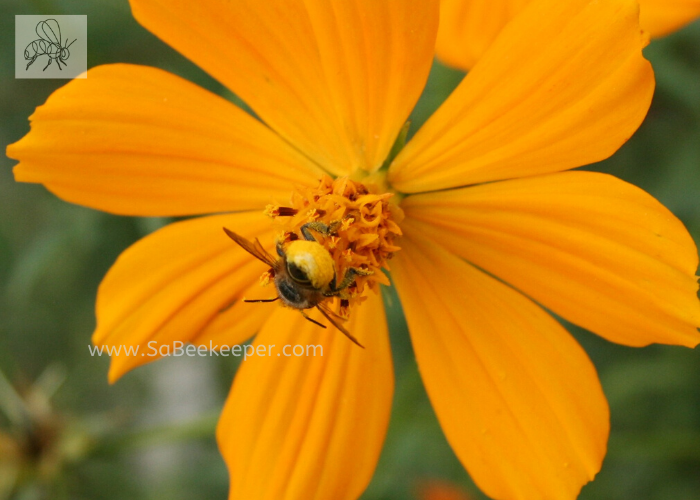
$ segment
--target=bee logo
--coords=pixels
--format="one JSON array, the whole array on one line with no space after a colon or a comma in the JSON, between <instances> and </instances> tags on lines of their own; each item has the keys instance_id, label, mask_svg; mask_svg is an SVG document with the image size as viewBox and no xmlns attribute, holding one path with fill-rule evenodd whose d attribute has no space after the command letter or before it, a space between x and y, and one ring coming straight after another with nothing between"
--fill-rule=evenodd
<instances>
[{"instance_id":1,"label":"bee logo","mask_svg":"<svg viewBox=\"0 0 700 500\"><path fill-rule=\"evenodd\" d=\"M312 229L325 235L332 234L334 228L320 222L310 222L300 228L304 239L296 239L285 245L278 241L276 247L278 258L273 257L265 250L257 239L252 242L226 228L223 229L229 237L246 251L270 267L269 273L273 277L278 296L272 299L252 300L244 300L248 302L273 302L279 300L288 307L299 310L306 319L326 329L326 326L309 317L304 310L316 307L328 321L358 346L363 347L339 322L347 320L334 312L323 302L328 298L342 296L342 292L352 284L357 276L370 275L370 271L352 268L348 270L342 280L338 283L333 260L327 249L317 242L309 230Z\"/></svg>"},{"instance_id":2,"label":"bee logo","mask_svg":"<svg viewBox=\"0 0 700 500\"><path fill-rule=\"evenodd\" d=\"M38 23L35 29L39 39L33 41L28 44L24 51L25 60L29 61L26 67L27 71L37 58L44 55L48 55L48 63L43 69L44 72L51 64L55 60L60 70L62 70L61 63L67 65L66 61L70 56L69 48L77 39L69 43L67 38L63 46L60 27L56 19L48 19Z\"/></svg>"}]
</instances>

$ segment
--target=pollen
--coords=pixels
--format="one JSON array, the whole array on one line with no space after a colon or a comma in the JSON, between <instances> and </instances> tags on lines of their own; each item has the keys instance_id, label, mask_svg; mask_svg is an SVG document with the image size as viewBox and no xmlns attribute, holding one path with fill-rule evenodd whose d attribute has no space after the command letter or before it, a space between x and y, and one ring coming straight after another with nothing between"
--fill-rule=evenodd
<instances>
[{"instance_id":1,"label":"pollen","mask_svg":"<svg viewBox=\"0 0 700 500\"><path fill-rule=\"evenodd\" d=\"M274 270L270 269L269 270L265 272L261 275L259 280L261 285L262 286L266 286L272 283L274 279Z\"/></svg>"},{"instance_id":2,"label":"pollen","mask_svg":"<svg viewBox=\"0 0 700 500\"><path fill-rule=\"evenodd\" d=\"M307 239L305 233L326 249L333 262L336 286L346 285L335 298L329 299L335 302L333 309L343 316L347 316L353 307L365 300L367 291L378 293L380 284L389 285L389 281L382 269L389 270L388 262L400 247L395 244L395 239L402 234L399 225L403 213L391 200L393 194L377 192L361 183L345 178L333 179L325 175L316 187L294 189L288 207L268 206L265 211L278 225L278 240L284 245L294 241Z\"/></svg>"}]
</instances>

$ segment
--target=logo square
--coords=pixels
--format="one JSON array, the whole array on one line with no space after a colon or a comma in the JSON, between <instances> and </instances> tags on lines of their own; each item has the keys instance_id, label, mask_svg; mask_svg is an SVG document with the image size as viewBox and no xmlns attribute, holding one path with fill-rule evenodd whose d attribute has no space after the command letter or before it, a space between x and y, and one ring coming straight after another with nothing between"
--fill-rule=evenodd
<instances>
[{"instance_id":1,"label":"logo square","mask_svg":"<svg viewBox=\"0 0 700 500\"><path fill-rule=\"evenodd\" d=\"M87 15L15 15L15 78L22 79L32 79L37 78L60 79L86 78L87 62Z\"/></svg>"}]
</instances>

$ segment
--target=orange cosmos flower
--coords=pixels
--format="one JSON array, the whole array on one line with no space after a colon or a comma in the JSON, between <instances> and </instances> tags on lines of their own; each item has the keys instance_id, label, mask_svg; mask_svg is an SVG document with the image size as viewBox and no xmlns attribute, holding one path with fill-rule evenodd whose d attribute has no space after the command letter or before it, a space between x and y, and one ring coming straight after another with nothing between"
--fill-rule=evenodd
<instances>
[{"instance_id":1,"label":"orange cosmos flower","mask_svg":"<svg viewBox=\"0 0 700 500\"><path fill-rule=\"evenodd\" d=\"M520 12L532 0L441 0L440 25L436 45L436 56L446 64L466 71L472 68L478 59L482 56L504 26ZM683 27L700 16L700 0L639 0L641 27L655 37L665 36Z\"/></svg>"},{"instance_id":2,"label":"orange cosmos flower","mask_svg":"<svg viewBox=\"0 0 700 500\"><path fill-rule=\"evenodd\" d=\"M429 75L440 9L436 0L279 0L259 2L132 0L133 15L146 27L205 69L249 104L259 120L230 103L162 70L129 65L101 66L55 92L32 116L31 133L8 148L18 181L41 183L63 199L113 213L152 216L218 213L171 224L125 250L105 278L98 292L95 344L145 346L150 342L235 345L254 335L257 355L243 362L223 411L216 436L230 472L231 498L356 499L372 477L388 423L393 389L392 363L381 295L375 293L392 252L391 272L405 312L422 377L447 439L475 481L489 496L499 499L572 499L601 467L609 429L608 408L594 368L580 346L542 307L617 343L640 346L655 342L693 346L699 342L700 307L696 294L697 251L683 224L648 194L606 174L567 170L607 158L635 131L647 112L654 86L633 0L536 0L505 28L477 66L391 162L386 160ZM313 235L333 259L336 275L343 269L375 270L348 286L348 330L365 348L360 348L337 331L320 329L295 311L272 304L245 304L242 297L271 297L257 282L267 268L224 235L223 226L272 252L279 237L284 251L306 223L317 221L333 225L334 230ZM110 381L153 358L120 354L111 360ZM277 356L285 345L322 345L323 355Z\"/></svg>"},{"instance_id":3,"label":"orange cosmos flower","mask_svg":"<svg viewBox=\"0 0 700 500\"><path fill-rule=\"evenodd\" d=\"M419 500L471 500L471 497L462 489L446 481L440 480L432 480L419 486L419 492L418 496Z\"/></svg>"}]
</instances>

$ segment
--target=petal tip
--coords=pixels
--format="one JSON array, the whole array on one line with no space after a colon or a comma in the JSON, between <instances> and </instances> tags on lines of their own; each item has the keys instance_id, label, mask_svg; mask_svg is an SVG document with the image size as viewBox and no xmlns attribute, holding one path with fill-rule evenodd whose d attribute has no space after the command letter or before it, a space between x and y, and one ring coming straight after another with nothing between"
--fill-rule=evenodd
<instances>
[{"instance_id":1,"label":"petal tip","mask_svg":"<svg viewBox=\"0 0 700 500\"><path fill-rule=\"evenodd\" d=\"M118 358L112 358L110 363L110 367L108 373L108 383L113 386L126 372L121 365L121 363L118 363Z\"/></svg>"}]
</instances>

